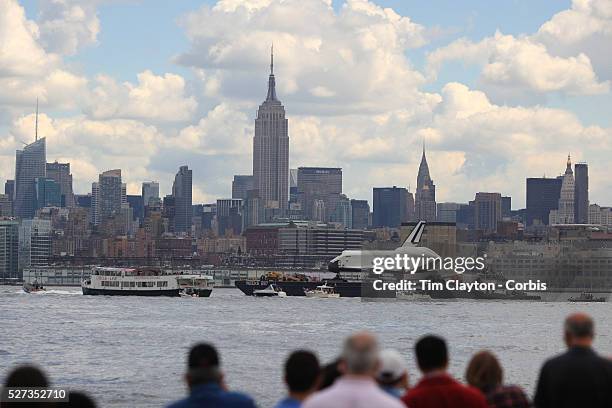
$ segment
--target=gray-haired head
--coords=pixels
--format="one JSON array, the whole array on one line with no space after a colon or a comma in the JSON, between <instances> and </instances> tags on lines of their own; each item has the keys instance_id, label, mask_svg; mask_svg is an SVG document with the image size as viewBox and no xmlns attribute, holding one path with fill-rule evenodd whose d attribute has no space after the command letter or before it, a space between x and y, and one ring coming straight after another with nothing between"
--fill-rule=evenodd
<instances>
[{"instance_id":1,"label":"gray-haired head","mask_svg":"<svg viewBox=\"0 0 612 408\"><path fill-rule=\"evenodd\" d=\"M367 332L360 332L351 336L345 341L342 356L345 366L347 374L364 375L374 375L378 367L379 353L378 345L375 337L371 334Z\"/></svg>"}]
</instances>

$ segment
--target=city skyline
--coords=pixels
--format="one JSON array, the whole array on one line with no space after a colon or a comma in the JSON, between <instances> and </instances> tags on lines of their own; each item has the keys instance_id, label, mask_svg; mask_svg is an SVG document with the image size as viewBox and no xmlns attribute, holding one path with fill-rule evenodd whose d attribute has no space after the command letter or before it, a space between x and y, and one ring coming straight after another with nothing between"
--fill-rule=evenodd
<instances>
[{"instance_id":1,"label":"city skyline","mask_svg":"<svg viewBox=\"0 0 612 408\"><path fill-rule=\"evenodd\" d=\"M63 13L51 13L53 6L11 1L1 4L15 35L0 42L13 59L1 62L0 81L7 78L20 89L4 87L0 116L0 181L14 178L14 151L33 139L35 98L41 96L40 135L47 138L48 160L71 164L75 193L84 193L100 172L121 167L130 195L139 191L141 180L159 180L162 194L169 193L175 169L185 164L194 170L194 202L214 202L216 198L231 197L231 181L233 174L249 174L255 113L264 92L270 42L274 41L278 88L291 121L289 167L312 166L344 168L344 192L351 198L372 200L372 187L414 186L422 139L426 140L432 180L436 180L436 202L467 202L477 191L498 191L511 196L517 209L525 202L524 178L560 174L563 170L552 157L562 158L570 151L575 160L590 163L590 202L606 205L612 202L611 182L605 174L610 138L609 115L596 114L609 105L610 63L584 44L599 39L599 25L552 45L551 39L560 28L584 16L607 27L611 19L599 2L554 5L554 10L535 3L524 25L511 33L506 20L499 17L472 30L460 25L457 34L432 32L437 23L442 30L452 26L444 16L438 18L427 9L416 12L396 3L354 1L329 5L312 0L309 9L298 2L250 4L244 7L223 2L198 7L187 3L174 23L184 38L162 68L154 57L149 68L130 70L130 59L115 61L123 72L103 72L107 65L87 58L114 44L108 37L111 12L121 15L135 11L118 4L99 6L81 2L85 19L71 22L75 30L51 37L49 24L61 22ZM284 18L306 17L315 12L327 19L318 19L310 30L272 18L289 7L294 13ZM198 31L198 27L215 20L233 30ZM506 19L515 21L527 12L517 5ZM487 8L477 2L465 7L486 14ZM232 35L243 35L248 41L240 45ZM470 68L454 69L458 61ZM41 31L35 35L30 29L35 26ZM231 18L245 20L231 25ZM524 61L538 61L525 67Z\"/></svg>"}]
</instances>

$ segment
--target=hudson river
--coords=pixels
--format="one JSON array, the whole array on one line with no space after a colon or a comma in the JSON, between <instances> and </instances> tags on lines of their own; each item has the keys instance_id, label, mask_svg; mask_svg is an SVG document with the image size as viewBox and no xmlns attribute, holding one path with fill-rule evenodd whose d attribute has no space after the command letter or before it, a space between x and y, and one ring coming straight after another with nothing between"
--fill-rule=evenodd
<instances>
[{"instance_id":1,"label":"hudson river","mask_svg":"<svg viewBox=\"0 0 612 408\"><path fill-rule=\"evenodd\" d=\"M354 331L366 329L377 333L383 347L396 348L406 356L413 385L418 378L412 351L415 340L425 333L439 333L449 340L452 373L461 379L469 357L477 350L487 347L499 356L505 369L506 382L519 384L532 394L539 367L546 358L563 350L562 321L569 312L580 310L587 311L595 318L597 335L595 344L598 352L612 356L612 303L585 304L489 301L397 302L363 302L356 298L327 299L291 298L260 299L248 297L235 289L214 289L212 297L203 299L82 296L79 288L57 288L43 294L24 294L20 288L2 286L0 290L0 374L3 382L9 368L19 363L33 362L44 368L55 386L84 390L90 393L102 407L147 407L162 406L185 395L187 390L182 380L189 346L198 341L213 342L219 349L228 387L250 393L261 407L270 407L283 395L282 366L287 353L297 348L315 349L324 363L337 356L345 336Z\"/></svg>"}]
</instances>

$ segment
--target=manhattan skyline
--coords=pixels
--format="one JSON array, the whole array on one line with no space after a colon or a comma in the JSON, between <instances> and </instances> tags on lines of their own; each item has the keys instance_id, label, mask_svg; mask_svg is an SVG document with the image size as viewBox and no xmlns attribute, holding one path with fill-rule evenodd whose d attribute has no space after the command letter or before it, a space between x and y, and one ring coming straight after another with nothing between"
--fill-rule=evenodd
<instances>
[{"instance_id":1,"label":"manhattan skyline","mask_svg":"<svg viewBox=\"0 0 612 408\"><path fill-rule=\"evenodd\" d=\"M512 196L517 209L525 199L524 178L561 175L565 156L570 152L574 161L586 161L590 164L591 201L605 205L612 202L611 182L606 175L611 136L609 115L597 114L610 105L610 62L593 50L594 42L607 33L611 17L603 2L558 4L556 10L546 10L538 3L520 32L507 32L507 20L517 19L526 12L520 2L508 16L474 28L460 27L452 34L446 16L413 16L410 9L394 3L357 1L328 5L321 1L294 2L235 5L228 3L183 6L174 22L185 39L162 66L153 57L150 68L128 72L133 60L115 60L123 72L105 73L108 62L92 61L92 55L110 46L109 31L124 31L114 20L143 8L118 4L96 6L87 2L66 2L71 7L82 7L83 19L70 20L65 32L52 34L49 27L69 14L51 13L53 6L3 1L3 15L15 34L10 39L0 36L0 47L12 52L10 60L0 61L0 79L4 85L0 107L0 181L14 178L14 151L34 139L34 103L37 96L41 98L40 136L47 138L47 161L71 162L75 193L85 193L101 171L121 167L130 194L138 193L142 180L158 180L162 195L169 192L176 169L184 163L193 169L194 202L210 202L230 195L233 174L250 174L256 108L265 95L270 42L274 42L276 85L290 122L289 168L308 166L343 167L345 192L349 197L371 199L372 187L411 186L414 193L422 141L426 140L431 177L436 183L436 201L466 202L478 191L496 191ZM551 37L584 16L599 24L551 46ZM316 12L319 17L311 28L288 23ZM486 15L486 7L476 2L465 7ZM115 42L120 54L133 45L131 36L126 46ZM235 21L233 30L221 29Z\"/></svg>"}]
</instances>

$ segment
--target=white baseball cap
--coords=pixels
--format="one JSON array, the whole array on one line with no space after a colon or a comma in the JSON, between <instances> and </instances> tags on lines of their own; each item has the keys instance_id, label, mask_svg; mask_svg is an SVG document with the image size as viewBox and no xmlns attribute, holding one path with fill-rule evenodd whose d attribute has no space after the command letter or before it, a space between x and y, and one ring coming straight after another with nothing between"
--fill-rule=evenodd
<instances>
[{"instance_id":1,"label":"white baseball cap","mask_svg":"<svg viewBox=\"0 0 612 408\"><path fill-rule=\"evenodd\" d=\"M407 365L403 357L397 350L391 349L382 350L379 355L380 366L376 376L377 380L387 383L396 382L407 370Z\"/></svg>"}]
</instances>

